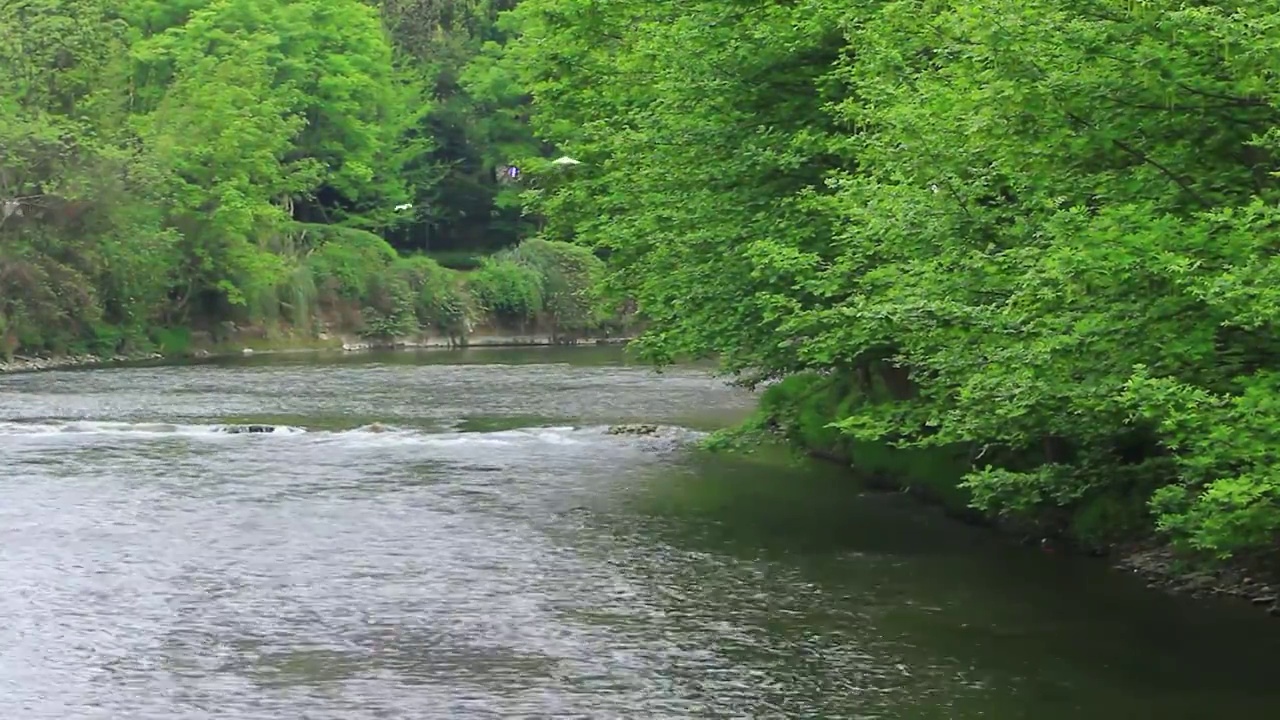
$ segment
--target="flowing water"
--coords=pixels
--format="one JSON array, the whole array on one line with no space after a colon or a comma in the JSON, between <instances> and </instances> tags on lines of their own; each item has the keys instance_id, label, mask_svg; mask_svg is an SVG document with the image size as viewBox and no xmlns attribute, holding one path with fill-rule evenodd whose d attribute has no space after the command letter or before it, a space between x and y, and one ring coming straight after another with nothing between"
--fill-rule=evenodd
<instances>
[{"instance_id":1,"label":"flowing water","mask_svg":"<svg viewBox=\"0 0 1280 720\"><path fill-rule=\"evenodd\" d=\"M616 351L583 349L251 358L205 365L70 371L0 377L0 719L38 719L691 718L1280 718L1280 693L1272 663L1280 654L1280 623L1251 609L1162 597L1095 561L1050 556L949 521L896 495L864 493L837 468L804 465L768 453L744 458L705 454L686 442L744 415L754 400L692 367L657 374L625 363ZM608 435L605 427L623 421L674 427L655 438ZM274 433L227 433L221 427L249 422L279 426Z\"/></svg>"}]
</instances>

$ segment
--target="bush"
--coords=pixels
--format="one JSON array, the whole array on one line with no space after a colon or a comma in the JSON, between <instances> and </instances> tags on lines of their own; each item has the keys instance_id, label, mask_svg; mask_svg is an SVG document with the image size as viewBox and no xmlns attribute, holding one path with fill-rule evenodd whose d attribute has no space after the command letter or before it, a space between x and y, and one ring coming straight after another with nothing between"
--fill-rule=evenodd
<instances>
[{"instance_id":1,"label":"bush","mask_svg":"<svg viewBox=\"0 0 1280 720\"><path fill-rule=\"evenodd\" d=\"M441 266L448 269L463 271L471 271L480 268L486 259L483 255L464 250L452 250L450 251L431 251L426 254Z\"/></svg>"},{"instance_id":2,"label":"bush","mask_svg":"<svg viewBox=\"0 0 1280 720\"><path fill-rule=\"evenodd\" d=\"M482 310L492 315L498 321L510 323L521 323L535 318L543 307L543 277L532 267L505 259L486 259L477 271L467 274L466 285L471 295Z\"/></svg>"},{"instance_id":3,"label":"bush","mask_svg":"<svg viewBox=\"0 0 1280 720\"><path fill-rule=\"evenodd\" d=\"M361 334L369 337L390 338L414 333L419 327L415 304L415 295L407 274L398 272L399 268L395 268L390 272L370 278L369 294L361 311L363 323Z\"/></svg>"},{"instance_id":4,"label":"bush","mask_svg":"<svg viewBox=\"0 0 1280 720\"><path fill-rule=\"evenodd\" d=\"M304 264L300 263L283 275L282 281L275 289L275 299L282 317L296 327L310 327L314 318L314 312L319 299L319 290L312 270Z\"/></svg>"},{"instance_id":5,"label":"bush","mask_svg":"<svg viewBox=\"0 0 1280 720\"><path fill-rule=\"evenodd\" d=\"M386 271L398 259L395 250L382 238L372 233L348 228L332 227L324 234L320 243L306 260L315 283L323 296L327 296L331 303L334 297L352 300L363 300L367 298L375 278Z\"/></svg>"},{"instance_id":6,"label":"bush","mask_svg":"<svg viewBox=\"0 0 1280 720\"><path fill-rule=\"evenodd\" d=\"M186 353L190 348L192 339L190 330L182 327L170 328L157 327L152 329L150 333L150 338L159 351L166 354L175 354Z\"/></svg>"},{"instance_id":7,"label":"bush","mask_svg":"<svg viewBox=\"0 0 1280 720\"><path fill-rule=\"evenodd\" d=\"M475 312L474 304L466 294L458 273L443 267L431 257L420 255L400 259L395 265L395 272L406 280L413 297L413 311L420 326L448 334L464 334L467 326Z\"/></svg>"},{"instance_id":8,"label":"bush","mask_svg":"<svg viewBox=\"0 0 1280 720\"><path fill-rule=\"evenodd\" d=\"M64 352L75 347L79 341L94 337L93 329L102 321L102 308L94 286L75 264L84 264L86 258L64 257L65 249L51 240L38 249L15 244L0 255L0 316L7 333L18 340L15 346L37 351Z\"/></svg>"},{"instance_id":9,"label":"bush","mask_svg":"<svg viewBox=\"0 0 1280 720\"><path fill-rule=\"evenodd\" d=\"M599 289L605 270L604 263L587 248L570 243L533 239L524 241L518 246L499 255L501 261L510 262L530 268L541 276L541 292L544 315L556 330L574 332L595 328L609 315L604 308Z\"/></svg>"}]
</instances>

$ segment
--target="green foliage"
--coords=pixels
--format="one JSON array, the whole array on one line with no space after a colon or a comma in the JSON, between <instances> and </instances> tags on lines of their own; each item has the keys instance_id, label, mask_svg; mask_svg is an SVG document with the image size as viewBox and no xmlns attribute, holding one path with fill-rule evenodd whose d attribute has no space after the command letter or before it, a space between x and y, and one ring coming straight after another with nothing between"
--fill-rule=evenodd
<instances>
[{"instance_id":1,"label":"green foliage","mask_svg":"<svg viewBox=\"0 0 1280 720\"><path fill-rule=\"evenodd\" d=\"M605 270L604 263L586 248L568 243L551 241L535 238L499 255L500 261L529 269L541 279L540 295L545 318L558 330L569 334L595 328L606 315L599 290Z\"/></svg>"},{"instance_id":2,"label":"green foliage","mask_svg":"<svg viewBox=\"0 0 1280 720\"><path fill-rule=\"evenodd\" d=\"M320 294L304 256L324 239L314 222L380 230L408 220L393 208L420 189L405 187L404 176L431 183L431 177L404 172L432 152L431 140L417 133L429 90L397 64L378 9L358 0L207 0L103 2L99 0L12 0L0 3L0 60L8 80L0 89L0 302L5 351L57 352L95 347L105 351L146 346L149 328L232 319L250 323L312 323ZM337 278L343 290L367 296L367 274ZM359 259L330 257L331 279Z\"/></svg>"},{"instance_id":3,"label":"green foliage","mask_svg":"<svg viewBox=\"0 0 1280 720\"><path fill-rule=\"evenodd\" d=\"M527 97L509 69L497 62L506 35L498 14L514 6L517 0L380 0L383 15L401 59L430 89L431 107L418 119L415 132L433 139L431 151L407 169L431 181L418 183L412 227L392 238L399 247L435 252L442 249L490 251L515 244L533 225L521 211L518 186L499 181L499 169L524 156L537 155L542 149L524 121Z\"/></svg>"},{"instance_id":4,"label":"green foliage","mask_svg":"<svg viewBox=\"0 0 1280 720\"><path fill-rule=\"evenodd\" d=\"M556 288L561 305L581 318L578 330L593 330L600 322L587 314L596 295L591 283L599 282L599 261L580 248L536 241L524 243L500 258L487 259L478 270L465 272L448 269L427 255L400 257L383 238L363 231L340 227L306 228L306 233L316 245L306 260L307 272L323 310L332 315L349 308L358 308L361 332L369 337L387 338L411 335L420 331L435 332L463 339L474 325L487 318L501 324L522 323L544 316L544 289ZM558 324L563 312L559 315L547 313L544 319Z\"/></svg>"},{"instance_id":5,"label":"green foliage","mask_svg":"<svg viewBox=\"0 0 1280 720\"><path fill-rule=\"evenodd\" d=\"M366 336L387 338L406 335L419 329L418 317L415 311L415 294L407 278L397 272L372 276L366 305L362 309L364 324L362 331Z\"/></svg>"},{"instance_id":6,"label":"green foliage","mask_svg":"<svg viewBox=\"0 0 1280 720\"><path fill-rule=\"evenodd\" d=\"M1103 493L1087 499L1079 504L1072 516L1069 528L1069 536L1087 548L1105 548L1114 543L1142 535L1150 525L1151 519L1148 505L1149 493L1120 491L1122 492Z\"/></svg>"},{"instance_id":7,"label":"green foliage","mask_svg":"<svg viewBox=\"0 0 1280 720\"><path fill-rule=\"evenodd\" d=\"M477 311L474 300L468 296L458 273L442 266L430 257L415 256L402 259L395 266L394 271L404 278L413 294L413 307L419 326L453 336L464 336Z\"/></svg>"},{"instance_id":8,"label":"green foliage","mask_svg":"<svg viewBox=\"0 0 1280 720\"><path fill-rule=\"evenodd\" d=\"M843 455L847 450L845 438L831 426L832 419L837 416L837 407L849 389L835 377L806 373L791 376L767 388L761 397L760 410L789 439L809 449L835 456Z\"/></svg>"},{"instance_id":9,"label":"green foliage","mask_svg":"<svg viewBox=\"0 0 1280 720\"><path fill-rule=\"evenodd\" d=\"M131 145L125 101L117 91L128 70L126 26L116 17L110 5L96 0L32 0L0 3L0 63L9 79L0 89L0 279L0 348L8 355L20 349L62 351L82 349L86 344L101 344L103 323L122 326L121 339L135 333L163 305L174 266L174 235L160 226L159 214L145 205L154 199L155 163L146 151Z\"/></svg>"},{"instance_id":10,"label":"green foliage","mask_svg":"<svg viewBox=\"0 0 1280 720\"><path fill-rule=\"evenodd\" d=\"M496 317L499 321L507 323L521 323L534 319L543 307L543 278L535 268L511 260L491 259L484 262L478 270L467 275L467 288L482 308Z\"/></svg>"},{"instance_id":11,"label":"green foliage","mask_svg":"<svg viewBox=\"0 0 1280 720\"><path fill-rule=\"evenodd\" d=\"M792 396L786 379L770 395L799 441L815 447L893 447L908 453L966 447L963 491L983 511L1012 518L1058 518L1091 536L1148 523L1189 547L1216 554L1275 547L1280 524L1280 405L1276 404L1280 273L1270 238L1277 224L1280 97L1272 78L1279 53L1280 1L1217 4L980 0L803 0L791 3L524 0L508 19L519 35L504 47L499 65L533 95L531 123L541 138L584 162L580 167L539 169L525 201L546 219L543 235L607 252L612 293L634 297L649 328L642 347L654 361L715 354L748 382L813 374L860 389L827 388L823 401Z\"/></svg>"},{"instance_id":12,"label":"green foliage","mask_svg":"<svg viewBox=\"0 0 1280 720\"><path fill-rule=\"evenodd\" d=\"M456 270L477 270L483 263L486 256L465 250L457 251L432 251L425 254L444 267Z\"/></svg>"},{"instance_id":13,"label":"green foliage","mask_svg":"<svg viewBox=\"0 0 1280 720\"><path fill-rule=\"evenodd\" d=\"M395 251L379 236L364 231L345 228L331 228L322 238L308 257L307 262L315 280L315 284L331 303L340 298L350 300L362 300L369 297L378 277L384 274L397 258Z\"/></svg>"},{"instance_id":14,"label":"green foliage","mask_svg":"<svg viewBox=\"0 0 1280 720\"><path fill-rule=\"evenodd\" d=\"M530 258L482 270L476 281L485 298L472 297L459 277L418 260L400 261L392 249L430 253L452 270L481 270L483 257L516 244L539 223L519 202L531 181L502 179L497 171L513 161L536 163L555 149L533 137L527 122L529 96L504 50L519 24L500 17L516 0L124 0L10 0L0 3L0 59L7 77L0 96L0 351L56 352L87 347L142 348L157 327L240 325L320 329L334 323L383 337L426 327L463 337L486 306L509 322L530 317L570 334L621 320L602 316L594 297L599 265L569 249L519 251Z\"/></svg>"},{"instance_id":15,"label":"green foliage","mask_svg":"<svg viewBox=\"0 0 1280 720\"><path fill-rule=\"evenodd\" d=\"M380 237L363 231L343 228L330 228L321 243L308 258L308 265L324 307L332 312L344 305L360 308L363 334L385 338L412 334L422 328L431 328L446 332L455 332L465 326L468 306L454 272L446 269L429 257L419 256L400 258L389 244Z\"/></svg>"},{"instance_id":16,"label":"green foliage","mask_svg":"<svg viewBox=\"0 0 1280 720\"><path fill-rule=\"evenodd\" d=\"M191 332L186 328L178 327L176 328L156 328L152 330L151 336L158 350L163 353L173 355L186 353L191 346Z\"/></svg>"}]
</instances>

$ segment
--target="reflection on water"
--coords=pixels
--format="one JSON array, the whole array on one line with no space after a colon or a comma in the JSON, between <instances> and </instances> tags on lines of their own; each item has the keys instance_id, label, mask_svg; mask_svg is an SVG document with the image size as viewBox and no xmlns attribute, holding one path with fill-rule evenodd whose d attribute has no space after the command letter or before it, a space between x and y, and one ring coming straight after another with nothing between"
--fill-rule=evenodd
<instances>
[{"instance_id":1,"label":"reflection on water","mask_svg":"<svg viewBox=\"0 0 1280 720\"><path fill-rule=\"evenodd\" d=\"M670 431L658 439L607 435L609 423L645 421L705 430L743 416L753 399L690 367L659 374L622 363L613 350L488 351L343 357L260 357L215 364L0 377L0 617L0 718L361 718L508 717L999 718L1270 717L1280 709L1268 662L1280 648L1280 626L1250 610L1161 597L1091 561L1048 557L948 521L900 496L862 493L835 468L801 465L767 452L750 458L709 455L687 445L697 433ZM280 431L254 435L220 432L226 423L270 423Z\"/></svg>"}]
</instances>

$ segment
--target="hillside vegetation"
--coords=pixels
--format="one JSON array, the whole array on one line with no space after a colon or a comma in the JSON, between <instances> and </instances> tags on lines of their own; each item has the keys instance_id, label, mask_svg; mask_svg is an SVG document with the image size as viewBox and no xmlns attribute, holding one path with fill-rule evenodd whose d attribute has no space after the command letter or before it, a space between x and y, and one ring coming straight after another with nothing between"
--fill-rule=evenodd
<instances>
[{"instance_id":1,"label":"hillside vegetation","mask_svg":"<svg viewBox=\"0 0 1280 720\"><path fill-rule=\"evenodd\" d=\"M429 257L430 250L488 256L530 234L516 198L520 189L497 182L497 165L541 152L537 143L512 114L524 100L481 55L484 45L502 40L494 21L509 3L466 0L177 0L0 0L0 213L0 358L16 353L125 352L163 345L182 330L233 323L259 328L310 331L328 326L372 336L428 329L451 334L467 324L528 321L558 332L577 332L606 316L588 282L602 271L601 263L586 249L538 240L469 267L469 274L447 271Z\"/></svg>"}]
</instances>

